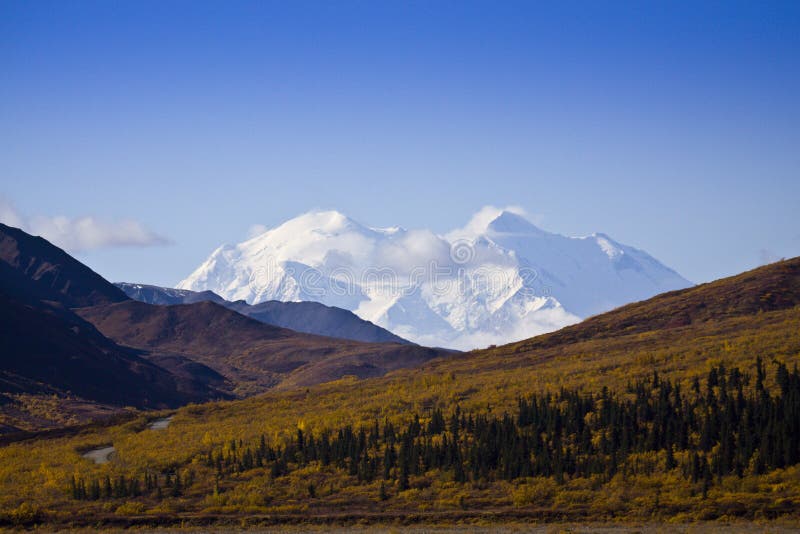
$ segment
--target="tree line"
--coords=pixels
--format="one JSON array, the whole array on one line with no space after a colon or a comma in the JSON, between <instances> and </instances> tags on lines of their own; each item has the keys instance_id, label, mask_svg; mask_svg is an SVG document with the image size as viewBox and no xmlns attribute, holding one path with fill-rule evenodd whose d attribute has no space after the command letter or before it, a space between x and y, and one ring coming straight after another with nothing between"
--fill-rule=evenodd
<instances>
[{"instance_id":1,"label":"tree line","mask_svg":"<svg viewBox=\"0 0 800 534\"><path fill-rule=\"evenodd\" d=\"M146 472L140 477L128 477L121 475L114 477L107 475L100 479L96 478L89 481L73 476L70 481L70 492L73 499L82 500L93 500L138 497L144 495L153 495L159 499L165 496L177 497L183 494L183 488L191 486L194 482L194 471L188 470L182 479L179 469L162 473L154 473Z\"/></svg>"},{"instance_id":2,"label":"tree line","mask_svg":"<svg viewBox=\"0 0 800 534\"><path fill-rule=\"evenodd\" d=\"M656 373L628 385L621 394L603 388L598 394L563 389L556 393L535 394L519 399L516 414L464 413L458 407L448 415L435 408L425 420L415 414L404 426L387 421L357 428L350 425L316 434L297 429L294 437L280 444L270 444L263 435L255 444L236 440L210 448L201 460L216 473L217 480L236 472L265 468L274 479L313 463L336 467L361 482L382 481L395 484L400 491L410 488L410 478L433 470L447 473L455 482L478 482L525 477L551 477L560 483L568 478L598 476L609 479L619 472L666 472L678 468L684 477L702 485L703 493L721 476L758 474L800 463L800 375L796 366L791 372L781 363L776 363L777 392L771 393L765 386L766 372L762 360L757 358L755 378L735 368L713 367L702 382L696 378L687 390ZM103 485L99 494L94 481L89 491L74 491L76 498L111 498L115 485ZM657 452L664 461L642 465L629 461L635 454ZM381 498L389 497L382 483Z\"/></svg>"}]
</instances>

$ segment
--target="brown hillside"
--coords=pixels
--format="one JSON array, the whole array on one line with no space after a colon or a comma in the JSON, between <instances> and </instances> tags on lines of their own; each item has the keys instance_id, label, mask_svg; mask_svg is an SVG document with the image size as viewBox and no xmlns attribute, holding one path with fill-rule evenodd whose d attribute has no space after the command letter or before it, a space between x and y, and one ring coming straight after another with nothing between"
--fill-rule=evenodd
<instances>
[{"instance_id":1,"label":"brown hillside","mask_svg":"<svg viewBox=\"0 0 800 534\"><path fill-rule=\"evenodd\" d=\"M391 370L418 365L440 355L441 351L416 346L390 343L364 343L299 333L265 324L237 313L211 302L169 306L157 306L134 301L118 303L76 310L80 315L93 324L105 335L119 343L149 351L179 354L215 369L231 381L237 394L242 395L263 391L275 387L307 386L351 375L363 378L380 376ZM161 360L160 365L168 365L167 361Z\"/></svg>"},{"instance_id":2,"label":"brown hillside","mask_svg":"<svg viewBox=\"0 0 800 534\"><path fill-rule=\"evenodd\" d=\"M0 332L0 393L61 394L68 393L89 400L117 405L129 405L144 408L155 408L179 405L221 397L218 393L193 377L179 377L143 358L139 352L116 344L102 335L91 325L68 311L51 307L44 303L30 305L16 301L0 291L0 323L4 324ZM0 405L5 397L0 394Z\"/></svg>"},{"instance_id":3,"label":"brown hillside","mask_svg":"<svg viewBox=\"0 0 800 534\"><path fill-rule=\"evenodd\" d=\"M665 293L644 301L633 303L588 319L559 331L503 346L497 350L516 353L592 339L616 337L638 333L676 328L711 321L720 321L730 318L792 308L800 304L800 258L793 258L748 271L741 274L690 288Z\"/></svg>"},{"instance_id":4,"label":"brown hillside","mask_svg":"<svg viewBox=\"0 0 800 534\"><path fill-rule=\"evenodd\" d=\"M0 286L4 287L6 293L28 300L32 298L63 303L65 307L77 307L103 304L128 300L125 293L59 248L40 237L32 236L19 229L0 223L0 263L4 263L8 268L0 280Z\"/></svg>"}]
</instances>

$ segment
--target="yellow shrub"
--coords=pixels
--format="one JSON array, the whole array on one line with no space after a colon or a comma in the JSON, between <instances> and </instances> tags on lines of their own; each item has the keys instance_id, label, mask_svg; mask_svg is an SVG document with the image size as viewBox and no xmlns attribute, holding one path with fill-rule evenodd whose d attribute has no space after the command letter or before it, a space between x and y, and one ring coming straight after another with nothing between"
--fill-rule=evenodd
<instances>
[{"instance_id":1,"label":"yellow shrub","mask_svg":"<svg viewBox=\"0 0 800 534\"><path fill-rule=\"evenodd\" d=\"M139 502L131 501L127 501L115 509L115 514L120 515L134 515L144 513L146 508L143 503Z\"/></svg>"},{"instance_id":2,"label":"yellow shrub","mask_svg":"<svg viewBox=\"0 0 800 534\"><path fill-rule=\"evenodd\" d=\"M551 504L554 497L559 487L554 480L550 478L535 478L526 483L521 485L512 492L512 501L515 507L521 507L531 505L543 506Z\"/></svg>"}]
</instances>

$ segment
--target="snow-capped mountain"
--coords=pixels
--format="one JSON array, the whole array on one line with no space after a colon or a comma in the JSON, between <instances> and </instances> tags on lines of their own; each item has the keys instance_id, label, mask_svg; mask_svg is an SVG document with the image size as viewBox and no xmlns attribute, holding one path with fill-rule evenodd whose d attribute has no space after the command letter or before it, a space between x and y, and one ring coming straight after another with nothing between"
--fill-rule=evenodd
<instances>
[{"instance_id":1,"label":"snow-capped mountain","mask_svg":"<svg viewBox=\"0 0 800 534\"><path fill-rule=\"evenodd\" d=\"M228 300L244 300L252 304L268 300L313 301L350 310L361 317L419 344L465 349L518 340L565 326L591 315L665 291L686 287L692 284L641 250L620 244L603 234L574 238L543 231L518 212L487 207L480 211L465 227L442 236L426 230L367 227L335 211L309 212L240 244L221 246L177 288L196 291L211 290Z\"/></svg>"}]
</instances>

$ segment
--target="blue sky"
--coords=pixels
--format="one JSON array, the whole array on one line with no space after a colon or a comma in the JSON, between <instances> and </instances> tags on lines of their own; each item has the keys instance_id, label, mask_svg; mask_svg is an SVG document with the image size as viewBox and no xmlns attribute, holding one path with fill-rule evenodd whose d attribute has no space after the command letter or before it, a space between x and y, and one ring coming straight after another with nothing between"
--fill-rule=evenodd
<instances>
[{"instance_id":1,"label":"blue sky","mask_svg":"<svg viewBox=\"0 0 800 534\"><path fill-rule=\"evenodd\" d=\"M242 241L253 224L273 225L313 208L335 208L370 226L426 227L442 233L462 225L485 204L522 206L548 230L573 236L602 230L621 242L643 248L693 281L704 281L738 272L774 258L800 255L800 2L210 2L169 0L124 2L1 2L0 10L0 216L59 227L62 234L90 226L94 236L75 245L78 257L110 279L174 285L221 243Z\"/></svg>"}]
</instances>

